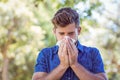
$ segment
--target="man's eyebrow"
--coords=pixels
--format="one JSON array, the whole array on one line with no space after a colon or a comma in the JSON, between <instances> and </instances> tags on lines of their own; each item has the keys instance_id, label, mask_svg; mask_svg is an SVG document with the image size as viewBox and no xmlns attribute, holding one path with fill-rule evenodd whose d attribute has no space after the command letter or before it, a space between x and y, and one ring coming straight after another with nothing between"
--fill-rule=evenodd
<instances>
[{"instance_id":1,"label":"man's eyebrow","mask_svg":"<svg viewBox=\"0 0 120 80\"><path fill-rule=\"evenodd\" d=\"M67 33L74 33L74 31L70 32Z\"/></svg>"},{"instance_id":2,"label":"man's eyebrow","mask_svg":"<svg viewBox=\"0 0 120 80\"><path fill-rule=\"evenodd\" d=\"M58 32L61 33L65 33L63 32Z\"/></svg>"}]
</instances>

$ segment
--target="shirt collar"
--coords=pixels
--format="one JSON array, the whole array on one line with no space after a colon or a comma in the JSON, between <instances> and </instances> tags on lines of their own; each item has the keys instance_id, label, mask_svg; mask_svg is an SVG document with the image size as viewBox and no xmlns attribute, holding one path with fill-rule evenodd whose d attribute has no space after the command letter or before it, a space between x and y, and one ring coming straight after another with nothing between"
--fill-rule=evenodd
<instances>
[{"instance_id":1,"label":"shirt collar","mask_svg":"<svg viewBox=\"0 0 120 80\"><path fill-rule=\"evenodd\" d=\"M79 51L83 52L83 46L79 43L81 42L77 41L77 47ZM60 46L56 45L54 47L54 52L52 53L56 54L58 51L59 47Z\"/></svg>"},{"instance_id":2,"label":"shirt collar","mask_svg":"<svg viewBox=\"0 0 120 80\"><path fill-rule=\"evenodd\" d=\"M60 46L56 45L55 44L53 53L56 54L58 51L59 47Z\"/></svg>"},{"instance_id":3,"label":"shirt collar","mask_svg":"<svg viewBox=\"0 0 120 80\"><path fill-rule=\"evenodd\" d=\"M81 42L77 41L77 47L82 53L83 51L83 46L79 43Z\"/></svg>"}]
</instances>

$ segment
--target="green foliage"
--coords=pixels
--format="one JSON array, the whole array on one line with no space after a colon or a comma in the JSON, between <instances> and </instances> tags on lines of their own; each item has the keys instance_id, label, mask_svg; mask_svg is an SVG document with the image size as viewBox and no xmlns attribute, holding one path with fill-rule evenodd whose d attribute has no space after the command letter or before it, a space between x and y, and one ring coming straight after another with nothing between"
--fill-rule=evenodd
<instances>
[{"instance_id":1,"label":"green foliage","mask_svg":"<svg viewBox=\"0 0 120 80\"><path fill-rule=\"evenodd\" d=\"M25 3L22 1L15 1L11 0L5 3L0 2L0 12L1 10L0 17L0 52L1 56L0 57L0 62L5 61L7 57L9 61L9 66L6 67L9 67L9 74L8 79L13 80L30 80L31 78L31 74L33 74L33 66L30 65L34 65L35 59L37 54L40 49L44 47L44 40L43 42L45 32L46 31L42 30L40 26L35 25L36 19L34 16L34 13L31 11L30 10L31 8L27 6L27 3ZM2 67L6 64L4 63L0 63L0 68L2 71ZM25 74L28 77L24 77ZM13 65L10 65L11 64ZM15 76L17 77L14 77Z\"/></svg>"}]
</instances>

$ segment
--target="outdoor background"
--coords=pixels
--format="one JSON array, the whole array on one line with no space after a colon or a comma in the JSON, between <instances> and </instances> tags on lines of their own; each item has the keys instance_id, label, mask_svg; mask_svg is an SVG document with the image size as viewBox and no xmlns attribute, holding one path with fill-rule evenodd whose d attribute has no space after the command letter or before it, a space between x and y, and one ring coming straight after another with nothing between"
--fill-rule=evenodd
<instances>
[{"instance_id":1,"label":"outdoor background","mask_svg":"<svg viewBox=\"0 0 120 80\"><path fill-rule=\"evenodd\" d=\"M52 32L53 24L52 26L51 20L54 14L59 8L67 6L71 7L77 10L80 16L81 25L82 29L81 35L79 37L80 42L85 45L97 47L100 51L105 65L105 69L109 80L120 80L120 0L0 0L0 80L31 80L34 69L35 61L39 51L43 48L52 46L56 43L55 38Z\"/></svg>"}]
</instances>

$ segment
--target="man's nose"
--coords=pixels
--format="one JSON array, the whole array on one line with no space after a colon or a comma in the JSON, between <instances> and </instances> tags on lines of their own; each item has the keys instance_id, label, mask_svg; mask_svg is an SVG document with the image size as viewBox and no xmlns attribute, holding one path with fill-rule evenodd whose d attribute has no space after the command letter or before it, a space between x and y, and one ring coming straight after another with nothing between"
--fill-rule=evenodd
<instances>
[{"instance_id":1,"label":"man's nose","mask_svg":"<svg viewBox=\"0 0 120 80\"><path fill-rule=\"evenodd\" d=\"M65 35L64 38L70 38L70 36L69 35Z\"/></svg>"},{"instance_id":2,"label":"man's nose","mask_svg":"<svg viewBox=\"0 0 120 80\"><path fill-rule=\"evenodd\" d=\"M68 37L71 37L67 34L63 34L65 35L61 37L63 38Z\"/></svg>"}]
</instances>

